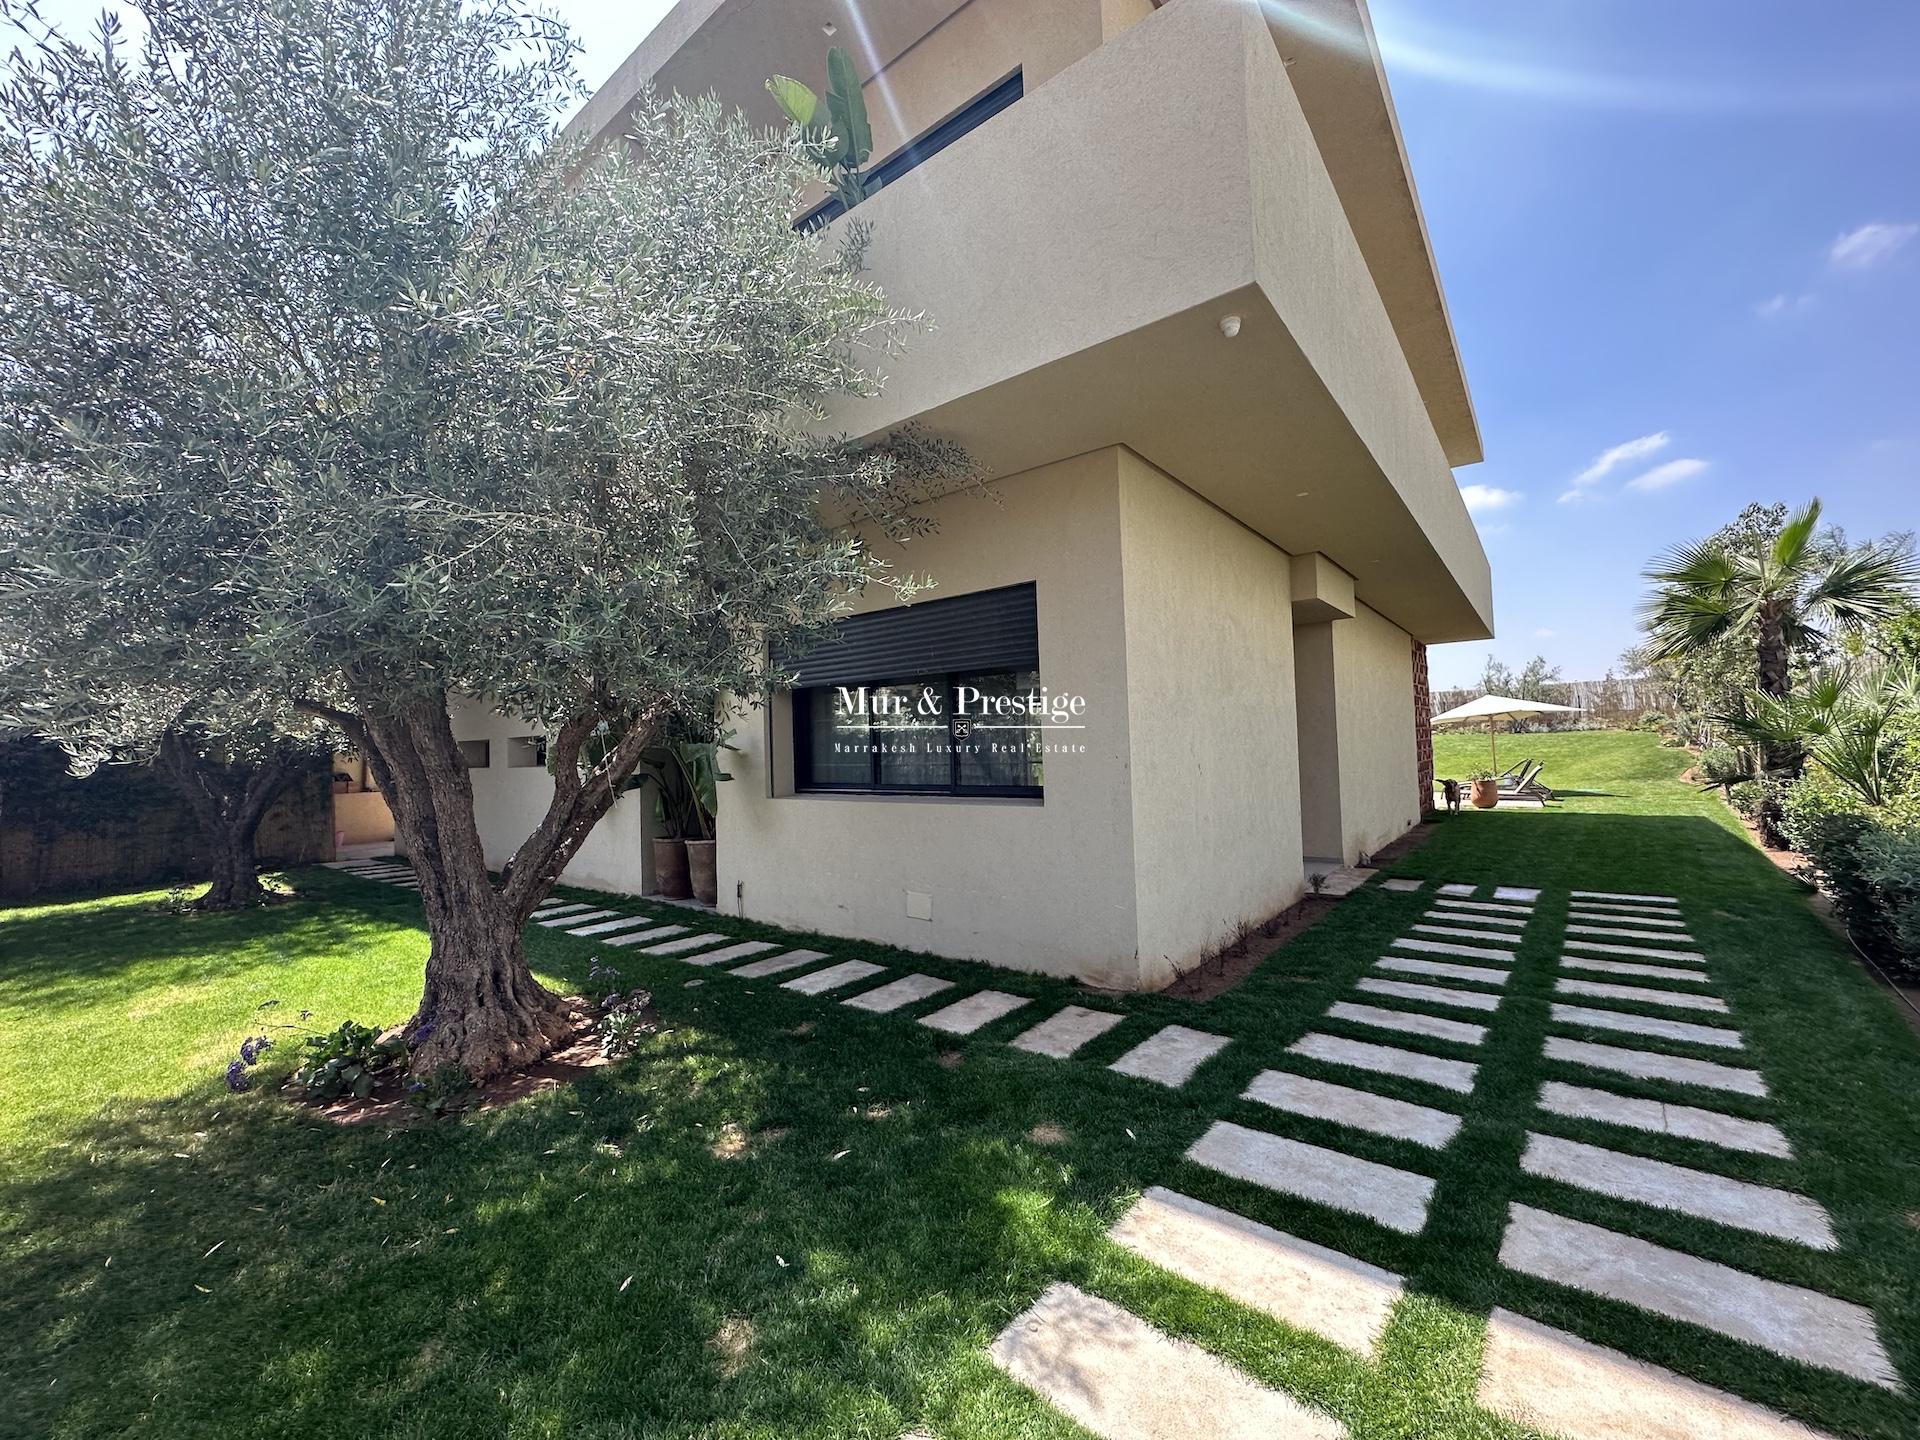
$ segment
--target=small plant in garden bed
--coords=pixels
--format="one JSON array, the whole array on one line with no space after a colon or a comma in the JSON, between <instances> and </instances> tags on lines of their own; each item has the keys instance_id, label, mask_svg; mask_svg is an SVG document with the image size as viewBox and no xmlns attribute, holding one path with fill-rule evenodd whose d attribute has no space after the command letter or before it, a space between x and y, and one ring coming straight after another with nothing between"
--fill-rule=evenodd
<instances>
[{"instance_id":1,"label":"small plant in garden bed","mask_svg":"<svg viewBox=\"0 0 1920 1440\"><path fill-rule=\"evenodd\" d=\"M635 1050L643 1037L657 1030L658 1019L649 991L637 988L623 992L620 988L622 978L618 969L595 959L589 970L589 990L593 993L599 1012L598 1029L601 1054L610 1059L624 1058Z\"/></svg>"},{"instance_id":2,"label":"small plant in garden bed","mask_svg":"<svg viewBox=\"0 0 1920 1440\"><path fill-rule=\"evenodd\" d=\"M308 1101L326 1102L348 1095L364 1100L386 1074L402 1064L408 1052L404 1041L397 1036L383 1039L374 1030L349 1019L332 1033L308 1036L302 1064L295 1071L290 1081Z\"/></svg>"},{"instance_id":3,"label":"small plant in garden bed","mask_svg":"<svg viewBox=\"0 0 1920 1440\"><path fill-rule=\"evenodd\" d=\"M410 1082L407 1088L407 1097L410 1103L430 1114L439 1115L466 1108L475 1099L476 1091L472 1078L465 1068L455 1063L447 1063L438 1067L424 1079Z\"/></svg>"}]
</instances>

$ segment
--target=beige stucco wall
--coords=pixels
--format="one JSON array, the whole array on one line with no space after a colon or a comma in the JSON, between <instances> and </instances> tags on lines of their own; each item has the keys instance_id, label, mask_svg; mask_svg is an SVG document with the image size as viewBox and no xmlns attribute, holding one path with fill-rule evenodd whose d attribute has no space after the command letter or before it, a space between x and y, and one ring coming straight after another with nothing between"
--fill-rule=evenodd
<instances>
[{"instance_id":1,"label":"beige stucco wall","mask_svg":"<svg viewBox=\"0 0 1920 1440\"><path fill-rule=\"evenodd\" d=\"M490 765L485 769L469 769L477 825L489 865L498 870L539 822L552 796L552 778L543 766L509 766L509 739L537 735L539 727L520 718L496 713L478 701L462 700L451 706L451 723L456 740L490 740ZM653 832L651 797L643 792L631 792L618 799L608 814L598 823L564 874L569 882L622 893L641 894L651 889L651 859L647 842Z\"/></svg>"},{"instance_id":2,"label":"beige stucco wall","mask_svg":"<svg viewBox=\"0 0 1920 1440\"><path fill-rule=\"evenodd\" d=\"M1304 855L1320 859L1345 858L1346 838L1342 821L1339 717L1336 693L1334 628L1347 621L1324 621L1297 626L1293 633L1300 784L1300 828Z\"/></svg>"},{"instance_id":3,"label":"beige stucco wall","mask_svg":"<svg viewBox=\"0 0 1920 1440\"><path fill-rule=\"evenodd\" d=\"M936 503L937 533L882 552L898 566L936 581L935 597L1035 581L1042 684L1087 697L1085 754L1047 756L1044 801L786 794L778 763L787 741L764 708L736 718L738 753L728 759L735 781L719 787L718 860L721 906L763 921L1134 988L1138 982L1131 800L1128 787L1129 668L1123 614L1119 453L1111 448L995 482L995 499L964 493ZM931 919L908 916L908 891L930 896ZM857 608L884 608L889 597L874 591Z\"/></svg>"},{"instance_id":4,"label":"beige stucco wall","mask_svg":"<svg viewBox=\"0 0 1920 1440\"><path fill-rule=\"evenodd\" d=\"M1302 886L1299 774L1296 744L1289 556L1134 455L1120 453L1121 557L1124 576L1134 863L1138 901L1140 988L1159 989L1185 968L1233 940L1240 927L1265 920L1299 896Z\"/></svg>"},{"instance_id":5,"label":"beige stucco wall","mask_svg":"<svg viewBox=\"0 0 1920 1440\"><path fill-rule=\"evenodd\" d=\"M1408 633L1363 605L1352 619L1331 622L1334 651L1344 860L1350 862L1363 852L1369 855L1419 822L1416 739L1414 730L1412 649Z\"/></svg>"}]
</instances>

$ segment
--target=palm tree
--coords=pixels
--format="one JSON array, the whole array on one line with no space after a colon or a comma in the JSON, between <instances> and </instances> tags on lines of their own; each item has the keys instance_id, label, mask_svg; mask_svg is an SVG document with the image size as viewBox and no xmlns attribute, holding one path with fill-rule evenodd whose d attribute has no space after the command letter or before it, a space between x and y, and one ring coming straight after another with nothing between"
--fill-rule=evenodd
<instances>
[{"instance_id":1,"label":"palm tree","mask_svg":"<svg viewBox=\"0 0 1920 1440\"><path fill-rule=\"evenodd\" d=\"M1890 537L1850 547L1821 543L1817 533L1821 507L1817 498L1787 520L1771 539L1759 538L1751 547L1731 545L1717 538L1677 546L1643 576L1656 588L1643 610L1650 658L1656 662L1689 659L1733 637L1752 637L1758 692L1777 698L1790 694L1792 660L1837 632L1862 633L1908 609L1920 573L1909 538Z\"/></svg>"}]
</instances>

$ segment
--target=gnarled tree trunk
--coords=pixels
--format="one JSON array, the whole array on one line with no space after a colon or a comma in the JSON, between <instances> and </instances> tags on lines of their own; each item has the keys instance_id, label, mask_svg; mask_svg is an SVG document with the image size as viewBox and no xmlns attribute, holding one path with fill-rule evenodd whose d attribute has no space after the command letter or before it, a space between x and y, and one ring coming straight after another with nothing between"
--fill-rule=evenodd
<instances>
[{"instance_id":1,"label":"gnarled tree trunk","mask_svg":"<svg viewBox=\"0 0 1920 1440\"><path fill-rule=\"evenodd\" d=\"M161 739L155 764L187 801L207 842L211 874L209 890L194 903L202 911L224 911L250 908L266 902L266 892L259 882L255 851L258 828L268 808L305 768L305 763L290 756L272 758L250 766L231 765L202 753L191 738L169 731Z\"/></svg>"},{"instance_id":2,"label":"gnarled tree trunk","mask_svg":"<svg viewBox=\"0 0 1920 1440\"><path fill-rule=\"evenodd\" d=\"M591 785L582 785L577 768L580 748L599 721L583 716L567 724L553 741L555 796L546 816L496 881L489 872L475 820L471 784L451 729L446 694L435 692L384 708L368 693L357 716L328 712L363 747L394 812L397 836L417 875L429 930L430 946L420 1006L406 1027L415 1077L424 1077L443 1065L459 1065L476 1083L542 1059L570 1030L566 1004L532 977L522 945L523 927L600 817L606 813L652 734L651 727L616 748Z\"/></svg>"}]
</instances>

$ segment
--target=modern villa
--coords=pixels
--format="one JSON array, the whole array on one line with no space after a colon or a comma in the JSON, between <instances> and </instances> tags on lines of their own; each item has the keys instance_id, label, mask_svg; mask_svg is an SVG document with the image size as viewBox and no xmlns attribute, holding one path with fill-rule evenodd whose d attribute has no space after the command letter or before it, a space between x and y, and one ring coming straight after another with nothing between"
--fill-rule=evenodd
<instances>
[{"instance_id":1,"label":"modern villa","mask_svg":"<svg viewBox=\"0 0 1920 1440\"><path fill-rule=\"evenodd\" d=\"M1351 863L1414 826L1431 799L1425 647L1492 635L1490 568L1450 471L1482 459L1475 416L1364 0L682 0L575 119L576 133L613 138L642 88L715 94L767 125L783 123L764 84L776 71L818 81L830 44L854 56L875 130L869 270L893 303L927 313L934 326L888 367L883 393L834 417L850 434L879 436L911 421L963 444L992 471L991 496L963 491L932 503L937 532L881 554L936 586L911 606L865 595L833 644L781 660L798 685L739 715L718 814L719 909L753 919L1138 990L1154 990L1301 898L1313 869ZM489 849L504 859L545 803L546 771L511 722L474 708L456 715L456 733L476 744L474 788ZM649 887L640 803L623 800L577 859L568 877L627 891Z\"/></svg>"}]
</instances>

